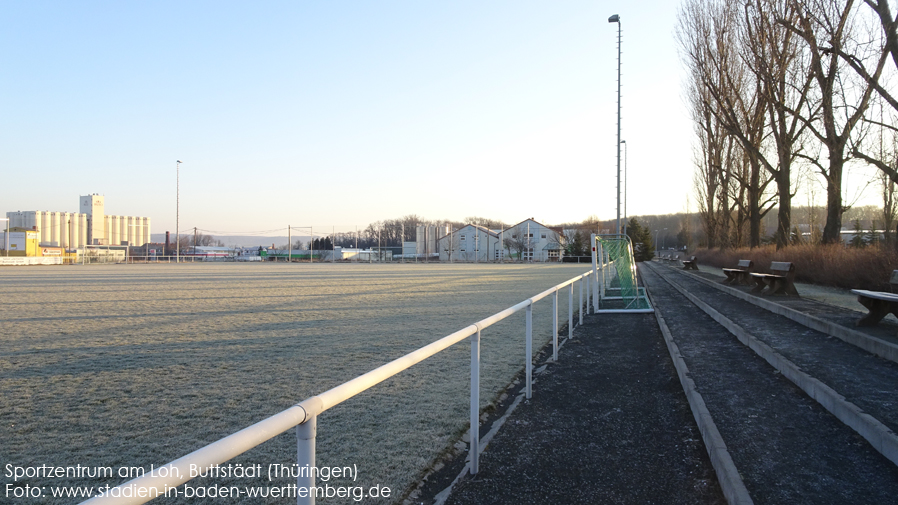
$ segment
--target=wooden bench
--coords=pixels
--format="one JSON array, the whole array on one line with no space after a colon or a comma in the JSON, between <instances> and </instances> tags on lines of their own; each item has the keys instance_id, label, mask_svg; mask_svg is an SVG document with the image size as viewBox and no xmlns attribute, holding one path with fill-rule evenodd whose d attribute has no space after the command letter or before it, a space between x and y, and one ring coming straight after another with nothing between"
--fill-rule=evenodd
<instances>
[{"instance_id":1,"label":"wooden bench","mask_svg":"<svg viewBox=\"0 0 898 505\"><path fill-rule=\"evenodd\" d=\"M754 273L749 274L756 285L752 290L753 293L761 293L765 288L769 288L765 294L776 294L799 295L794 285L795 269L793 262L771 262L770 271L777 272L772 274Z\"/></svg>"},{"instance_id":2,"label":"wooden bench","mask_svg":"<svg viewBox=\"0 0 898 505\"><path fill-rule=\"evenodd\" d=\"M722 269L727 278L722 282L725 284L732 284L737 283L749 285L751 284L750 272L753 267L753 261L749 260L739 260L736 268L726 268Z\"/></svg>"},{"instance_id":3,"label":"wooden bench","mask_svg":"<svg viewBox=\"0 0 898 505\"><path fill-rule=\"evenodd\" d=\"M861 290L851 290L851 293L858 295L858 302L868 309L869 313L865 316L856 322L856 326L876 326L887 314L891 313L898 317L898 294L894 294L898 287L898 270L894 270L889 281L893 293L875 291Z\"/></svg>"},{"instance_id":4,"label":"wooden bench","mask_svg":"<svg viewBox=\"0 0 898 505\"><path fill-rule=\"evenodd\" d=\"M684 266L683 267L684 270L698 270L698 269L695 256L691 256L688 260L683 260L682 262Z\"/></svg>"}]
</instances>

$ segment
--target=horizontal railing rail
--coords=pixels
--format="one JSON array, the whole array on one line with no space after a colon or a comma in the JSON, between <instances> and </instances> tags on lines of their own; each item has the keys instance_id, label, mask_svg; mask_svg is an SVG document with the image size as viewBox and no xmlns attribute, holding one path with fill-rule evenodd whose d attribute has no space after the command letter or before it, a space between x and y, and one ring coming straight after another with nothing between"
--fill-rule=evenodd
<instances>
[{"instance_id":1,"label":"horizontal railing rail","mask_svg":"<svg viewBox=\"0 0 898 505\"><path fill-rule=\"evenodd\" d=\"M529 399L532 395L532 308L535 303L551 295L554 301L553 360L558 360L558 291L569 286L568 339L573 335L573 295L575 282L580 284L579 325L583 324L584 300L584 281L587 293L586 304L588 314L590 288L596 290L597 269L593 269L550 288L515 305L479 321L331 389L302 401L283 411L155 469L155 471L126 482L100 496L86 500L81 504L140 504L145 503L190 480L190 469L219 465L295 427L297 436L297 463L299 467L315 467L315 441L318 415L426 359L466 339L471 338L471 383L469 469L472 474L478 473L479 449L479 414L480 336L483 330L522 310L526 310L525 331L525 396ZM313 489L315 485L314 471L297 478L297 489ZM315 504L315 496L312 492L302 497L297 493L297 504Z\"/></svg>"}]
</instances>

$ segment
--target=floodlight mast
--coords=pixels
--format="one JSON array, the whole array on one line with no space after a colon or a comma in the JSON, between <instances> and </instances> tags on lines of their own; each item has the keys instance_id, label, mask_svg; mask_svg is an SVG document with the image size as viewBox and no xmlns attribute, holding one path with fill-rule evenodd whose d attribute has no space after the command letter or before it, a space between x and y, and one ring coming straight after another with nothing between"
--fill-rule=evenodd
<instances>
[{"instance_id":1,"label":"floodlight mast","mask_svg":"<svg viewBox=\"0 0 898 505\"><path fill-rule=\"evenodd\" d=\"M627 145L626 140L621 140L619 145L623 145L624 149L624 175L623 198L623 234L626 235L628 227L627 200L627 185L628 181L627 168Z\"/></svg>"},{"instance_id":2,"label":"floodlight mast","mask_svg":"<svg viewBox=\"0 0 898 505\"><path fill-rule=\"evenodd\" d=\"M179 250L180 252L179 235L179 167L182 162L178 159L176 162L176 245L176 263L180 263L180 257Z\"/></svg>"},{"instance_id":3,"label":"floodlight mast","mask_svg":"<svg viewBox=\"0 0 898 505\"><path fill-rule=\"evenodd\" d=\"M621 234L621 217L620 213L621 209L621 142L621 25L619 15L615 14L608 18L608 23L616 23L618 26L618 61L617 96L617 115L618 119L617 124L617 213L617 233Z\"/></svg>"}]
</instances>

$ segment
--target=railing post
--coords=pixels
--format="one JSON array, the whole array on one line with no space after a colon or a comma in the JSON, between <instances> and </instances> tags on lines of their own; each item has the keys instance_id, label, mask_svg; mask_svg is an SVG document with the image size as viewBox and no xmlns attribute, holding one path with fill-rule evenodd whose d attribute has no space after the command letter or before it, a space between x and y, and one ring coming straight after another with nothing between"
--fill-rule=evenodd
<instances>
[{"instance_id":1,"label":"railing post","mask_svg":"<svg viewBox=\"0 0 898 505\"><path fill-rule=\"evenodd\" d=\"M569 306L568 329L568 339L571 339L573 335L573 281L569 285Z\"/></svg>"},{"instance_id":2,"label":"railing post","mask_svg":"<svg viewBox=\"0 0 898 505\"><path fill-rule=\"evenodd\" d=\"M579 323L578 323L581 327L583 324L583 307L584 303L583 299L584 295L584 279L582 275L579 280Z\"/></svg>"},{"instance_id":3,"label":"railing post","mask_svg":"<svg viewBox=\"0 0 898 505\"><path fill-rule=\"evenodd\" d=\"M587 305L586 313L589 314L589 309L591 304L590 299L592 292L592 282L593 282L591 273L589 273L586 278L586 307Z\"/></svg>"},{"instance_id":4,"label":"railing post","mask_svg":"<svg viewBox=\"0 0 898 505\"><path fill-rule=\"evenodd\" d=\"M317 416L313 415L304 423L296 426L297 444L297 466L299 470L297 480L297 505L315 505L315 497L312 491L315 485L315 473L313 470L316 464L316 457L315 452L317 425ZM301 496L300 489L305 489L305 497ZM302 469L307 469L307 475L303 475Z\"/></svg>"},{"instance_id":5,"label":"railing post","mask_svg":"<svg viewBox=\"0 0 898 505\"><path fill-rule=\"evenodd\" d=\"M478 328L477 333L471 336L471 382L470 405L470 443L469 447L470 469L471 476L477 474L479 469L479 386L480 364L480 346L481 332L478 324Z\"/></svg>"},{"instance_id":6,"label":"railing post","mask_svg":"<svg viewBox=\"0 0 898 505\"><path fill-rule=\"evenodd\" d=\"M526 359L525 366L526 381L525 382L525 390L526 398L530 399L532 395L532 300L526 309L526 320L525 325L526 329L525 346Z\"/></svg>"},{"instance_id":7,"label":"railing post","mask_svg":"<svg viewBox=\"0 0 898 505\"><path fill-rule=\"evenodd\" d=\"M553 295L553 361L556 362L558 361L558 291L556 286Z\"/></svg>"},{"instance_id":8,"label":"railing post","mask_svg":"<svg viewBox=\"0 0 898 505\"><path fill-rule=\"evenodd\" d=\"M605 249L600 243L598 246L598 250L600 254L601 261L599 263L599 268L601 272L600 288L600 292L599 294L600 298L604 298L605 294L606 279L605 258Z\"/></svg>"},{"instance_id":9,"label":"railing post","mask_svg":"<svg viewBox=\"0 0 898 505\"><path fill-rule=\"evenodd\" d=\"M598 272L595 273L595 278L593 282L593 312L594 314L598 313L599 307L599 281Z\"/></svg>"}]
</instances>

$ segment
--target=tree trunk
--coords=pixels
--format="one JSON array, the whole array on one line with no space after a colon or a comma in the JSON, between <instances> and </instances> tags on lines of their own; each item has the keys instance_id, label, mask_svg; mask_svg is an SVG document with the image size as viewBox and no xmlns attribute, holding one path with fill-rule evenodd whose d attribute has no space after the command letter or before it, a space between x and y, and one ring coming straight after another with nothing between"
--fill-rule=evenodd
<instances>
[{"instance_id":1,"label":"tree trunk","mask_svg":"<svg viewBox=\"0 0 898 505\"><path fill-rule=\"evenodd\" d=\"M776 179L779 196L778 220L776 236L776 249L780 250L787 246L791 227L791 200L789 171L781 169L778 174Z\"/></svg>"},{"instance_id":2,"label":"tree trunk","mask_svg":"<svg viewBox=\"0 0 898 505\"><path fill-rule=\"evenodd\" d=\"M837 156L830 152L830 167L827 176L827 216L822 238L823 244L832 244L841 242L842 214L842 204L841 187L843 167L844 161L841 155Z\"/></svg>"},{"instance_id":3,"label":"tree trunk","mask_svg":"<svg viewBox=\"0 0 898 505\"><path fill-rule=\"evenodd\" d=\"M751 169L750 184L748 189L749 209L749 232L750 248L755 248L760 246L761 226L761 220L762 220L760 204L760 187L761 168L758 160L753 155L750 159Z\"/></svg>"}]
</instances>

